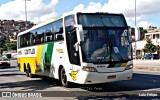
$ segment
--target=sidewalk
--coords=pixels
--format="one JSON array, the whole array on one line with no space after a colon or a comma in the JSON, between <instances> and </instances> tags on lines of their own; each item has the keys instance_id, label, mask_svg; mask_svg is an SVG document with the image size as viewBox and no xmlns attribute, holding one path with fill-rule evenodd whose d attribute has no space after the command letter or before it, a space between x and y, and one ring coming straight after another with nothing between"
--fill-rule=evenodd
<instances>
[{"instance_id":1,"label":"sidewalk","mask_svg":"<svg viewBox=\"0 0 160 100\"><path fill-rule=\"evenodd\" d=\"M132 69L136 70L149 71L159 71L160 73L160 60L133 60L133 62L134 68Z\"/></svg>"}]
</instances>

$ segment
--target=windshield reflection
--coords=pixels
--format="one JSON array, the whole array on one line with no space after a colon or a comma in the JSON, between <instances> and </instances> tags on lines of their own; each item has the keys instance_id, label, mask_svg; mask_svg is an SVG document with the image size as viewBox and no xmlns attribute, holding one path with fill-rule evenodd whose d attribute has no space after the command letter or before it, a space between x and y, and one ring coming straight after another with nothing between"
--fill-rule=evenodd
<instances>
[{"instance_id":1,"label":"windshield reflection","mask_svg":"<svg viewBox=\"0 0 160 100\"><path fill-rule=\"evenodd\" d=\"M83 60L84 62L99 63L105 63L111 61L118 61L127 60L131 59L131 44L129 36L129 32L127 30L123 29L85 29L84 32L84 41L82 43L82 48Z\"/></svg>"},{"instance_id":2,"label":"windshield reflection","mask_svg":"<svg viewBox=\"0 0 160 100\"><path fill-rule=\"evenodd\" d=\"M108 62L110 57L109 53L110 49L109 51L109 45L107 41L108 37L106 31L104 30L84 30L84 42L82 42L82 48L83 56L83 60L87 62L97 62L102 59L102 60L106 62L107 60Z\"/></svg>"}]
</instances>

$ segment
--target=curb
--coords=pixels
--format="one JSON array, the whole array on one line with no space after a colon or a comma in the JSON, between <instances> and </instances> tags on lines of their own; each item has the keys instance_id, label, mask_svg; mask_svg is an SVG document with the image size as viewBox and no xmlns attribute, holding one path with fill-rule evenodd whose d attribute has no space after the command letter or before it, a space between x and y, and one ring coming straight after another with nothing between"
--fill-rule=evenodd
<instances>
[{"instance_id":1,"label":"curb","mask_svg":"<svg viewBox=\"0 0 160 100\"><path fill-rule=\"evenodd\" d=\"M150 67L152 66L149 67L145 66L146 67L138 66L134 66L133 69L136 70L151 71L156 71L160 72L160 67L154 66Z\"/></svg>"}]
</instances>

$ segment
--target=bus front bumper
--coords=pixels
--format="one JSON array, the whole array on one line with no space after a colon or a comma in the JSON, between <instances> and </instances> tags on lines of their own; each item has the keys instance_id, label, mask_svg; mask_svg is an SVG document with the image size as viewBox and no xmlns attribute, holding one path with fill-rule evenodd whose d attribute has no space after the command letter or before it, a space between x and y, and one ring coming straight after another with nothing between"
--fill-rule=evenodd
<instances>
[{"instance_id":1,"label":"bus front bumper","mask_svg":"<svg viewBox=\"0 0 160 100\"><path fill-rule=\"evenodd\" d=\"M78 83L85 84L93 84L104 83L118 81L124 80L128 80L132 79L133 71L133 69L128 69L130 70L126 70L122 72L107 73L90 72L83 71L85 72L83 72L83 76L80 76L84 78L81 78L81 82Z\"/></svg>"}]
</instances>

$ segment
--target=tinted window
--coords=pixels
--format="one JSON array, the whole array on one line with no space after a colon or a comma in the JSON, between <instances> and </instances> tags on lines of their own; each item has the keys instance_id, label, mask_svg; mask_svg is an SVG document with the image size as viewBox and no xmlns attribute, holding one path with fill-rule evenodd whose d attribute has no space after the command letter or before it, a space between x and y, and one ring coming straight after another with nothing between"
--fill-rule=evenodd
<instances>
[{"instance_id":1,"label":"tinted window","mask_svg":"<svg viewBox=\"0 0 160 100\"><path fill-rule=\"evenodd\" d=\"M45 42L49 42L54 41L54 36L53 27L53 23L51 23L49 24L45 26L44 25L45 31Z\"/></svg>"},{"instance_id":2,"label":"tinted window","mask_svg":"<svg viewBox=\"0 0 160 100\"><path fill-rule=\"evenodd\" d=\"M53 26L53 31L55 35L55 41L63 40L63 36L62 32L63 34L63 29L62 18L61 20L55 21L53 24L54 28ZM60 38L58 37L62 37L62 38Z\"/></svg>"},{"instance_id":3,"label":"tinted window","mask_svg":"<svg viewBox=\"0 0 160 100\"><path fill-rule=\"evenodd\" d=\"M127 27L127 25L123 15L118 15L102 14L79 14L78 17L79 24L83 25L85 27Z\"/></svg>"},{"instance_id":4,"label":"tinted window","mask_svg":"<svg viewBox=\"0 0 160 100\"><path fill-rule=\"evenodd\" d=\"M74 16L72 15L70 16L65 17L65 29L66 33L65 31L66 35L66 40L68 53L70 62L72 64L80 65L79 52L75 51L75 47L74 46L76 42L77 44L77 37L76 28L74 28L75 20L74 21Z\"/></svg>"},{"instance_id":5,"label":"tinted window","mask_svg":"<svg viewBox=\"0 0 160 100\"><path fill-rule=\"evenodd\" d=\"M54 22L48 24L33 30L27 33L20 36L19 37L19 47L32 46L30 45L42 44L48 42L60 40L64 40L63 35L63 28L62 19L58 20Z\"/></svg>"}]
</instances>

